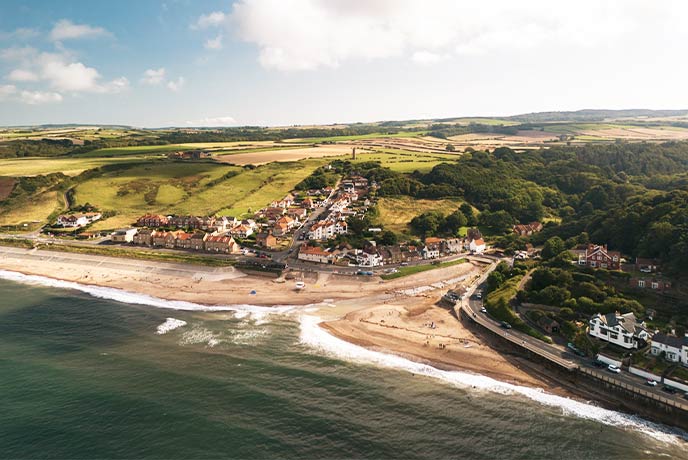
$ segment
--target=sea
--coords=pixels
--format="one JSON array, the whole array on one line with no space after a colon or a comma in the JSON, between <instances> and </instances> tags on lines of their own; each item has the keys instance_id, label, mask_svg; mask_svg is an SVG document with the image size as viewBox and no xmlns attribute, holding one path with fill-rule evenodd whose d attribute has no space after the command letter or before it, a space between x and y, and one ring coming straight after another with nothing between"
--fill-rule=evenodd
<instances>
[{"instance_id":1,"label":"sea","mask_svg":"<svg viewBox=\"0 0 688 460\"><path fill-rule=\"evenodd\" d=\"M267 459L396 458L411 459L652 459L657 458L688 459L688 433L597 406L467 373L444 371L403 358L365 349L335 338L318 326L323 306L263 308L249 305L206 306L187 302L172 302L113 289L88 286L0 270L0 459Z\"/></svg>"}]
</instances>

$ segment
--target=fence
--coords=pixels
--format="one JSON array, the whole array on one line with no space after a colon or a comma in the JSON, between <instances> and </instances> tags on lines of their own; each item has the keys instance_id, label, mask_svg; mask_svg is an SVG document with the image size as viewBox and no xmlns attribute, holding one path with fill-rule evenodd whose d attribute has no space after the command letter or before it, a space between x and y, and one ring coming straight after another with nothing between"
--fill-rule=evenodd
<instances>
[{"instance_id":1,"label":"fence","mask_svg":"<svg viewBox=\"0 0 688 460\"><path fill-rule=\"evenodd\" d=\"M609 364L614 365L620 368L622 366L622 362L606 356L601 354L598 354L596 358L599 361L609 365Z\"/></svg>"},{"instance_id":2,"label":"fence","mask_svg":"<svg viewBox=\"0 0 688 460\"><path fill-rule=\"evenodd\" d=\"M654 374L631 366L628 371L632 374L640 376L644 378L653 380L657 382L661 382L662 381L662 377Z\"/></svg>"}]
</instances>

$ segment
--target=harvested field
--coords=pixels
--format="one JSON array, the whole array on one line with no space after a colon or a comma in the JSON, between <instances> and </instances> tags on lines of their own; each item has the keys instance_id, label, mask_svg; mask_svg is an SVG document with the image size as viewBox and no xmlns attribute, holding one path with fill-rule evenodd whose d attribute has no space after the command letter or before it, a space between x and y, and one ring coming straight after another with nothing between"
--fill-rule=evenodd
<instances>
[{"instance_id":1,"label":"harvested field","mask_svg":"<svg viewBox=\"0 0 688 460\"><path fill-rule=\"evenodd\" d=\"M321 158L325 157L351 155L353 146L345 144L312 147L273 150L245 153L237 153L226 155L219 155L215 157L218 161L240 165L249 165L247 164L260 165L275 162L279 162L296 161L309 158ZM357 153L362 153L366 150L357 146Z\"/></svg>"},{"instance_id":2,"label":"harvested field","mask_svg":"<svg viewBox=\"0 0 688 460\"><path fill-rule=\"evenodd\" d=\"M581 131L581 135L596 136L613 139L642 140L683 140L688 139L688 130L680 128L665 128L620 127L597 130L587 130Z\"/></svg>"},{"instance_id":3,"label":"harvested field","mask_svg":"<svg viewBox=\"0 0 688 460\"><path fill-rule=\"evenodd\" d=\"M9 177L0 177L0 201L1 201L8 197L12 191L16 182L16 179Z\"/></svg>"},{"instance_id":4,"label":"harvested field","mask_svg":"<svg viewBox=\"0 0 688 460\"><path fill-rule=\"evenodd\" d=\"M462 203L462 200L453 200L449 199L439 200L415 199L408 197L402 197L396 198L384 197L379 199L377 207L379 212L378 222L383 225L385 229L397 232L407 232L409 229L408 224L414 217L424 212L431 211L439 211L444 214L448 214L457 210Z\"/></svg>"}]
</instances>

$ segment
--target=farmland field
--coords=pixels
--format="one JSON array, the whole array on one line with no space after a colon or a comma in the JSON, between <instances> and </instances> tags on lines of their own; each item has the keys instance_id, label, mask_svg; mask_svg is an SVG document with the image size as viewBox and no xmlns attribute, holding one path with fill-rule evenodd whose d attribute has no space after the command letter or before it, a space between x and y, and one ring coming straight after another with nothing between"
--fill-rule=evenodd
<instances>
[{"instance_id":1,"label":"farmland field","mask_svg":"<svg viewBox=\"0 0 688 460\"><path fill-rule=\"evenodd\" d=\"M379 161L385 167L387 167L394 171L404 173L410 173L416 170L423 172L428 172L436 165L443 162L454 161L459 158L458 154L446 154L415 152L392 149L385 149L367 153L357 153L354 163L358 162L373 161Z\"/></svg>"},{"instance_id":2,"label":"farmland field","mask_svg":"<svg viewBox=\"0 0 688 460\"><path fill-rule=\"evenodd\" d=\"M408 224L414 217L424 212L431 211L439 211L446 214L456 211L463 202L460 200L447 199L439 200L415 199L408 197L390 198L392 197L384 197L379 199L377 207L379 214L378 221L385 229L397 232L408 232L409 229Z\"/></svg>"},{"instance_id":3,"label":"farmland field","mask_svg":"<svg viewBox=\"0 0 688 460\"><path fill-rule=\"evenodd\" d=\"M0 176L30 176L41 175L59 172L72 176L77 175L86 170L95 168L106 165L132 163L148 161L142 157L133 156L121 158L81 158L77 157L61 158L44 158L40 157L4 159L0 160Z\"/></svg>"},{"instance_id":4,"label":"farmland field","mask_svg":"<svg viewBox=\"0 0 688 460\"><path fill-rule=\"evenodd\" d=\"M329 145L325 146L296 148L287 148L276 150L266 150L254 152L244 153L239 152L228 155L219 155L215 158L220 161L240 165L252 164L257 165L273 162L296 161L308 158L320 158L332 156L336 156L351 155L352 149L352 145Z\"/></svg>"},{"instance_id":5,"label":"farmland field","mask_svg":"<svg viewBox=\"0 0 688 460\"><path fill-rule=\"evenodd\" d=\"M87 180L75 188L75 204L91 203L103 211L116 211L115 215L94 224L93 230L109 229L130 225L140 215L148 213L208 215L218 213L222 215L245 215L250 210L255 211L284 196L301 180L323 163L317 160L309 160L301 162L273 163L253 169L245 169L230 165L210 163L168 163L148 164L106 173L99 177Z\"/></svg>"}]
</instances>

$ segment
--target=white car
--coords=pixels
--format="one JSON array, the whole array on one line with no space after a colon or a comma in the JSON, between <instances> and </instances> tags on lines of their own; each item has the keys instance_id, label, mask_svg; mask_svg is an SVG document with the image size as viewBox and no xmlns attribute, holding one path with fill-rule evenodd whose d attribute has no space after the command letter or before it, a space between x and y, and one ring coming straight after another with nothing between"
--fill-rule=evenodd
<instances>
[{"instance_id":1,"label":"white car","mask_svg":"<svg viewBox=\"0 0 688 460\"><path fill-rule=\"evenodd\" d=\"M654 387L657 386L657 382L655 380L649 379L647 381L647 385Z\"/></svg>"},{"instance_id":2,"label":"white car","mask_svg":"<svg viewBox=\"0 0 688 460\"><path fill-rule=\"evenodd\" d=\"M609 364L608 367L608 369L610 372L617 373L617 374L621 372L621 369L618 367L612 364Z\"/></svg>"},{"instance_id":3,"label":"white car","mask_svg":"<svg viewBox=\"0 0 688 460\"><path fill-rule=\"evenodd\" d=\"M481 312L483 313L487 313L487 312L486 308L482 307L484 308L481 308Z\"/></svg>"}]
</instances>

